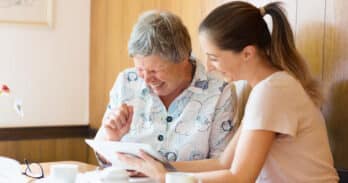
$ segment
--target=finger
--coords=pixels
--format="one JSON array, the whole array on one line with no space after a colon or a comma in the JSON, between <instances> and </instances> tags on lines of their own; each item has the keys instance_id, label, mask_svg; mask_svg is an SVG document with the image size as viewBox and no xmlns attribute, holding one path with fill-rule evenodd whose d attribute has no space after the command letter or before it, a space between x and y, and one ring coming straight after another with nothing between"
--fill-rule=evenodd
<instances>
[{"instance_id":1,"label":"finger","mask_svg":"<svg viewBox=\"0 0 348 183\"><path fill-rule=\"evenodd\" d=\"M111 122L116 126L117 129L122 129L122 125L123 126L121 121L123 120L120 119L118 119Z\"/></svg>"},{"instance_id":2,"label":"finger","mask_svg":"<svg viewBox=\"0 0 348 183\"><path fill-rule=\"evenodd\" d=\"M136 171L134 175L132 176L135 177L148 177L146 175L141 172Z\"/></svg>"},{"instance_id":3,"label":"finger","mask_svg":"<svg viewBox=\"0 0 348 183\"><path fill-rule=\"evenodd\" d=\"M142 150L140 150L139 156L144 160L151 163L155 163L159 161L156 160L150 155L144 151Z\"/></svg>"},{"instance_id":4,"label":"finger","mask_svg":"<svg viewBox=\"0 0 348 183\"><path fill-rule=\"evenodd\" d=\"M120 153L116 153L117 156L119 160L137 169L137 167L142 165L144 162L144 161L136 157L125 154Z\"/></svg>"},{"instance_id":5,"label":"finger","mask_svg":"<svg viewBox=\"0 0 348 183\"><path fill-rule=\"evenodd\" d=\"M137 171L127 171L129 177L136 177L138 173Z\"/></svg>"},{"instance_id":6,"label":"finger","mask_svg":"<svg viewBox=\"0 0 348 183\"><path fill-rule=\"evenodd\" d=\"M128 105L124 103L123 103L119 109L128 119L129 114L128 109Z\"/></svg>"},{"instance_id":7,"label":"finger","mask_svg":"<svg viewBox=\"0 0 348 183\"><path fill-rule=\"evenodd\" d=\"M118 128L117 127L114 122L114 120L110 121L109 121L104 124L105 128L113 130Z\"/></svg>"},{"instance_id":8,"label":"finger","mask_svg":"<svg viewBox=\"0 0 348 183\"><path fill-rule=\"evenodd\" d=\"M134 110L133 106L128 106L128 115L127 124L130 124L132 121Z\"/></svg>"},{"instance_id":9,"label":"finger","mask_svg":"<svg viewBox=\"0 0 348 183\"><path fill-rule=\"evenodd\" d=\"M127 122L127 118L128 118L127 114L128 112L123 109L124 110L119 110L116 115L116 121L118 121L121 125L122 126L126 124Z\"/></svg>"}]
</instances>

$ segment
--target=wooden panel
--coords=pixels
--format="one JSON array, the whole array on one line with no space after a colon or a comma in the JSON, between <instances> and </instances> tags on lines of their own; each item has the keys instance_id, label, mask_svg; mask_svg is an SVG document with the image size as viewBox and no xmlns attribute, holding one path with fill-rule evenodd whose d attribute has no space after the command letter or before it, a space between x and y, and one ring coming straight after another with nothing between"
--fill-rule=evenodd
<instances>
[{"instance_id":1,"label":"wooden panel","mask_svg":"<svg viewBox=\"0 0 348 183\"><path fill-rule=\"evenodd\" d=\"M160 6L161 9L164 9L172 12L180 17L187 28L189 32L191 38L193 54L197 57L201 59L202 59L201 55L202 55L198 39L198 28L199 24L203 17L203 6L202 1L198 0L192 0L188 1L184 0L173 0L171 1L160 1L162 2Z\"/></svg>"},{"instance_id":2,"label":"wooden panel","mask_svg":"<svg viewBox=\"0 0 348 183\"><path fill-rule=\"evenodd\" d=\"M84 137L89 138L92 134L94 131L87 126L83 125L84 126L68 126L46 127L34 127L12 128L0 128L0 141L16 140L27 139L46 139L53 138L51 139L63 137L65 138Z\"/></svg>"},{"instance_id":3,"label":"wooden panel","mask_svg":"<svg viewBox=\"0 0 348 183\"><path fill-rule=\"evenodd\" d=\"M30 140L8 141L0 141L0 155L8 157L13 158L21 162L25 159L28 159L29 161L42 162L52 161L73 160L78 161L87 162L87 158L88 148L85 143L83 138L65 138L61 139L37 140Z\"/></svg>"},{"instance_id":4,"label":"wooden panel","mask_svg":"<svg viewBox=\"0 0 348 183\"><path fill-rule=\"evenodd\" d=\"M105 49L106 35L105 31L106 13L106 1L92 0L91 3L91 33L90 60L90 99L89 116L90 126L93 128L99 128L99 121L102 117L103 113L105 109L106 101L105 84L104 85L105 79L104 75L105 63Z\"/></svg>"},{"instance_id":5,"label":"wooden panel","mask_svg":"<svg viewBox=\"0 0 348 183\"><path fill-rule=\"evenodd\" d=\"M306 1L298 1L297 15L296 36L296 43L299 50L309 64L311 71L317 78L321 80L323 67L322 65L324 60L323 55L324 34L325 20L325 0L308 0Z\"/></svg>"},{"instance_id":6,"label":"wooden panel","mask_svg":"<svg viewBox=\"0 0 348 183\"><path fill-rule=\"evenodd\" d=\"M348 102L348 55L347 51L348 45L348 30L347 32L348 23L347 19L348 15L347 6L348 8L348 1L342 0L326 0L326 13L325 36L324 59L325 57L324 64L323 76L328 96L328 100L324 107L324 112L327 122L331 146L334 156L336 167L344 168L348 168L348 140L347 136L348 132L348 114L347 110Z\"/></svg>"}]
</instances>

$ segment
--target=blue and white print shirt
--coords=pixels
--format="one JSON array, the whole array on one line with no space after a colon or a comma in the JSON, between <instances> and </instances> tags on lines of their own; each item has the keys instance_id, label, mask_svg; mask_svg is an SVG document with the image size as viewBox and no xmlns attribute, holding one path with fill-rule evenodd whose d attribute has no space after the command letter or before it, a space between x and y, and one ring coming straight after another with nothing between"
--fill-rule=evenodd
<instances>
[{"instance_id":1,"label":"blue and white print shirt","mask_svg":"<svg viewBox=\"0 0 348 183\"><path fill-rule=\"evenodd\" d=\"M120 73L110 93L110 101L107 110L116 109L123 103L133 105L134 113L130 131L120 140L126 142L134 142L151 144L157 150L169 161L182 161L195 160L209 158L218 156L224 149L232 136L233 122L233 117L236 95L230 84L212 77L208 75L201 64L196 63L196 70L190 86L186 89L176 98L172 102L167 110L158 96L149 89L144 80L138 76L135 68L128 69Z\"/></svg>"}]
</instances>

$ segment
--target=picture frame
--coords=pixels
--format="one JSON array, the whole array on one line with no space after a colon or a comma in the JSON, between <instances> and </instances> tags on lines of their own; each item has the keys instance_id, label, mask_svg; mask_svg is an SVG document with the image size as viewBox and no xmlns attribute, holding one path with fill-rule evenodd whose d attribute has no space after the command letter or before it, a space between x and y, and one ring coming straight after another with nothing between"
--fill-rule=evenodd
<instances>
[{"instance_id":1,"label":"picture frame","mask_svg":"<svg viewBox=\"0 0 348 183\"><path fill-rule=\"evenodd\" d=\"M0 23L13 24L28 24L43 25L47 26L52 27L53 22L53 0L0 0Z\"/></svg>"}]
</instances>

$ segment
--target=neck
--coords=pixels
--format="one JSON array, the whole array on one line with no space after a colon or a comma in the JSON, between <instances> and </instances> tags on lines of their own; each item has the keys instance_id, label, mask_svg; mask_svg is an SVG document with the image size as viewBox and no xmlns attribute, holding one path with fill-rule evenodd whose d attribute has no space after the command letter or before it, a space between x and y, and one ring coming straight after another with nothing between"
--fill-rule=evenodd
<instances>
[{"instance_id":1,"label":"neck","mask_svg":"<svg viewBox=\"0 0 348 183\"><path fill-rule=\"evenodd\" d=\"M252 88L256 86L259 82L265 79L274 73L280 70L271 65L269 61L265 59L260 59L253 62L255 63L253 69L251 69L249 73L249 77L246 79Z\"/></svg>"}]
</instances>

